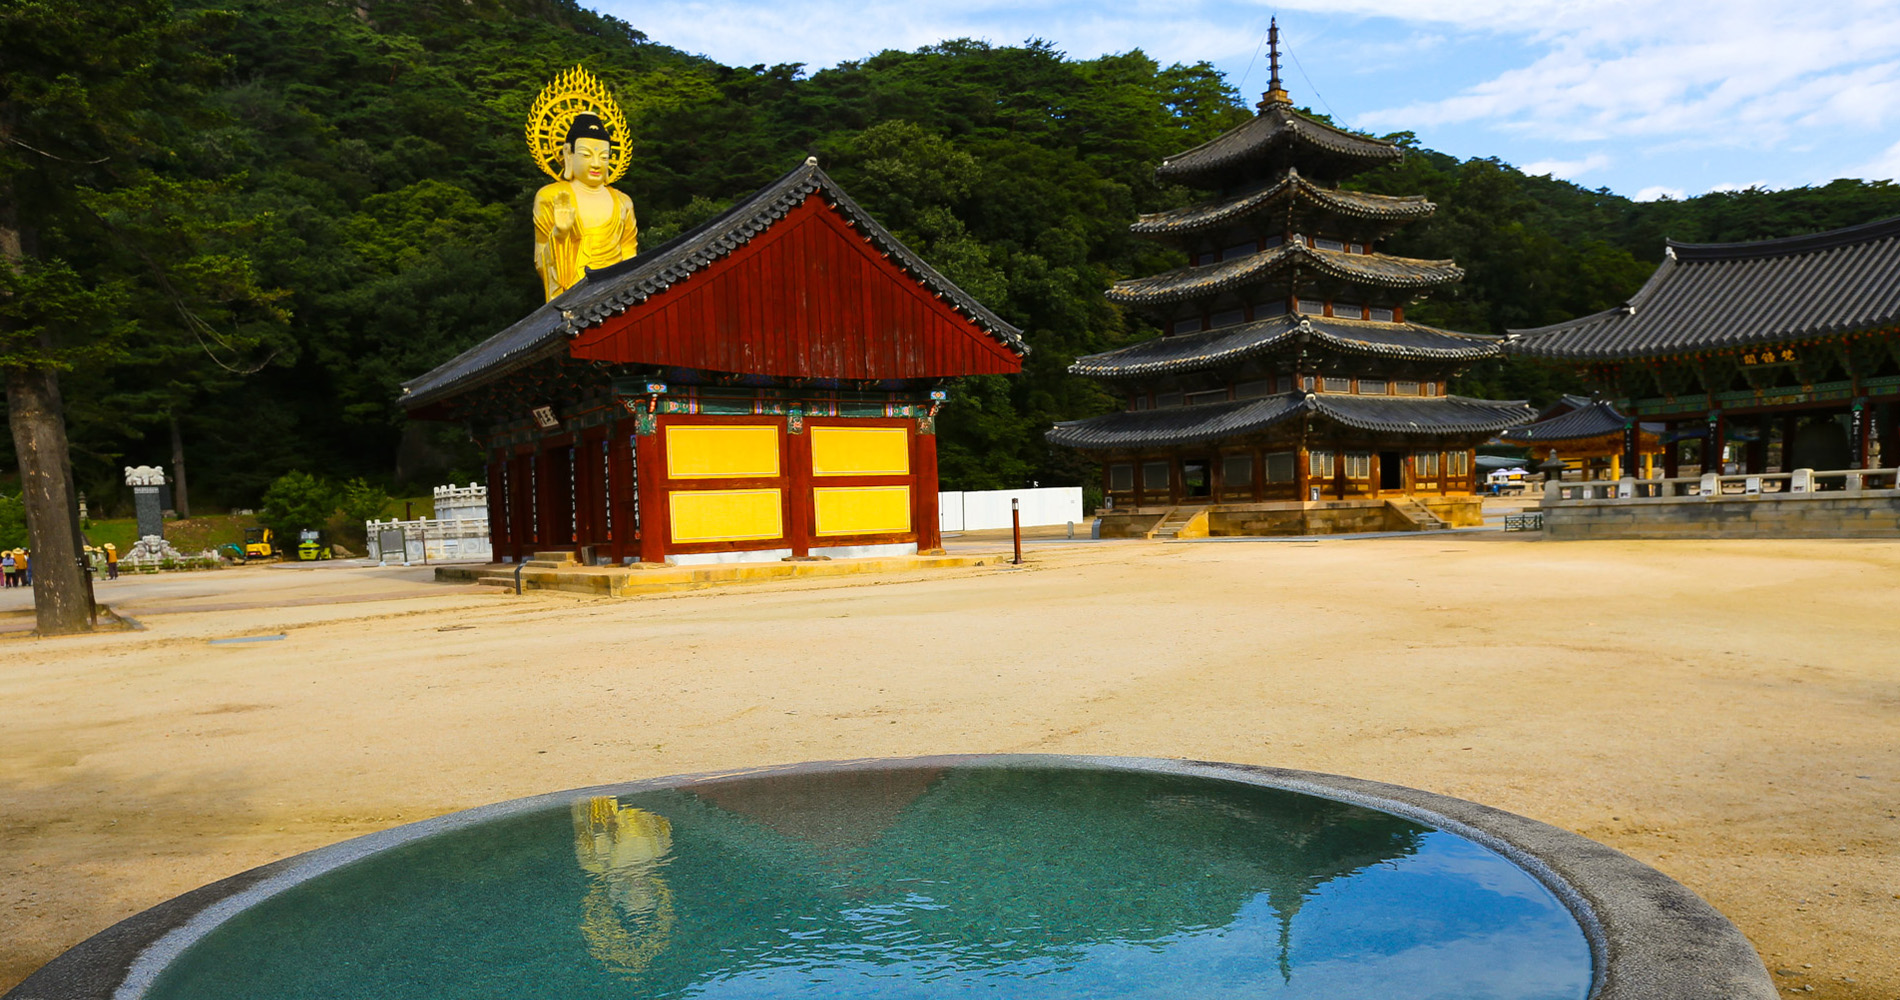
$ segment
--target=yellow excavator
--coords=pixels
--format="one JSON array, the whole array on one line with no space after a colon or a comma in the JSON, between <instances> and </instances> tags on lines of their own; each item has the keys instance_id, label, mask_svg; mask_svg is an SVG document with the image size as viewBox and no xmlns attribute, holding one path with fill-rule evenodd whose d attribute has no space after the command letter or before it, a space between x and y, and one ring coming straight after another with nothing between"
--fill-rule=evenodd
<instances>
[{"instance_id":1,"label":"yellow excavator","mask_svg":"<svg viewBox=\"0 0 1900 1000\"><path fill-rule=\"evenodd\" d=\"M246 528L243 550L245 561L274 558L278 554L275 547L273 533L269 528L261 527Z\"/></svg>"}]
</instances>

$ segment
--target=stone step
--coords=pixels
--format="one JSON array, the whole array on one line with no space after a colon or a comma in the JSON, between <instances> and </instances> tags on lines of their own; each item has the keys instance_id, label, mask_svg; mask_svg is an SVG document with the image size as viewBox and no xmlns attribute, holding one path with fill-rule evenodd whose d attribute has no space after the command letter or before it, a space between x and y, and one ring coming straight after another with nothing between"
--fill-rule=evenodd
<instances>
[{"instance_id":1,"label":"stone step","mask_svg":"<svg viewBox=\"0 0 1900 1000\"><path fill-rule=\"evenodd\" d=\"M559 565L579 565L573 551L561 550L553 551L537 551L532 554L529 564L542 563L551 563Z\"/></svg>"}]
</instances>

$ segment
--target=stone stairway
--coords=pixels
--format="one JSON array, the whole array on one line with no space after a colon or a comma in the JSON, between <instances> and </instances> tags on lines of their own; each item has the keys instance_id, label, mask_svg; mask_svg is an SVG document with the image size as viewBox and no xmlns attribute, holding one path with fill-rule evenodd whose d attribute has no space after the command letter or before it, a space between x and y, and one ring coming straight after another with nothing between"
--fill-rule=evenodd
<instances>
[{"instance_id":1,"label":"stone stairway","mask_svg":"<svg viewBox=\"0 0 1900 1000\"><path fill-rule=\"evenodd\" d=\"M556 572L578 568L580 564L571 551L538 551L522 564L525 568L524 574L535 571ZM503 587L512 590L515 585L515 571L513 565L501 568L486 570L474 581L480 585Z\"/></svg>"},{"instance_id":2,"label":"stone stairway","mask_svg":"<svg viewBox=\"0 0 1900 1000\"><path fill-rule=\"evenodd\" d=\"M1147 535L1150 540L1171 540L1177 538L1182 530L1199 514L1206 510L1206 506L1190 506L1184 505L1175 507L1168 511Z\"/></svg>"},{"instance_id":3,"label":"stone stairway","mask_svg":"<svg viewBox=\"0 0 1900 1000\"><path fill-rule=\"evenodd\" d=\"M1401 498L1386 500L1387 509L1397 515L1395 527L1401 530L1432 531L1448 529L1449 525L1423 505L1410 498Z\"/></svg>"}]
</instances>

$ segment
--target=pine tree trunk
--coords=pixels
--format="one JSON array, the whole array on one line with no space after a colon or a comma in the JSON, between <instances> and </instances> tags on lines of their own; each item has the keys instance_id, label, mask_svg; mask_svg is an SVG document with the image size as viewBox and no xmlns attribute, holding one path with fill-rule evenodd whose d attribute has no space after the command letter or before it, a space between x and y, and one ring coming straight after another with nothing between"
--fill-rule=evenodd
<instances>
[{"instance_id":1,"label":"pine tree trunk","mask_svg":"<svg viewBox=\"0 0 1900 1000\"><path fill-rule=\"evenodd\" d=\"M90 631L93 623L94 605L90 574L85 567L63 410L55 372L47 368L8 368L6 384L9 418L19 465L29 539L38 632L43 635Z\"/></svg>"},{"instance_id":2,"label":"pine tree trunk","mask_svg":"<svg viewBox=\"0 0 1900 1000\"><path fill-rule=\"evenodd\" d=\"M169 417L171 444L171 462L170 477L173 488L173 506L181 519L191 517L183 442L177 417L173 412Z\"/></svg>"}]
</instances>

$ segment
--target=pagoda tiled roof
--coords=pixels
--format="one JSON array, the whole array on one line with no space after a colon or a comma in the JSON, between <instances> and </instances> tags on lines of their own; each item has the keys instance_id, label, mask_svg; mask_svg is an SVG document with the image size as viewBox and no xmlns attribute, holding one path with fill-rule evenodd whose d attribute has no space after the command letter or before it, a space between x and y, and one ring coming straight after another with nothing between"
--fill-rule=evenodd
<instances>
[{"instance_id":1,"label":"pagoda tiled roof","mask_svg":"<svg viewBox=\"0 0 1900 1000\"><path fill-rule=\"evenodd\" d=\"M1210 441L1263 430L1290 418L1309 415L1354 429L1377 433L1431 436L1492 434L1532 419L1533 411L1524 401L1494 401L1455 396L1429 397L1397 397L1293 392L1256 399L1113 413L1087 419L1057 423L1045 436L1051 444L1085 450L1129 449L1181 445Z\"/></svg>"},{"instance_id":2,"label":"pagoda tiled roof","mask_svg":"<svg viewBox=\"0 0 1900 1000\"><path fill-rule=\"evenodd\" d=\"M1119 281L1105 293L1110 300L1124 305L1151 306L1204 298L1223 291L1259 284L1277 272L1296 266L1348 282L1394 288L1418 288L1459 280L1464 273L1453 261L1405 258L1381 254L1360 254L1309 247L1298 237L1279 246L1232 260L1186 267L1155 275Z\"/></svg>"},{"instance_id":3,"label":"pagoda tiled roof","mask_svg":"<svg viewBox=\"0 0 1900 1000\"><path fill-rule=\"evenodd\" d=\"M930 292L1019 355L1029 352L1018 330L937 272L864 211L817 164L815 156L724 212L660 246L603 269L588 269L580 282L499 333L414 380L403 383L402 405L414 409L466 386L486 381L565 351L567 339L658 294L747 244L818 192L864 239Z\"/></svg>"},{"instance_id":4,"label":"pagoda tiled roof","mask_svg":"<svg viewBox=\"0 0 1900 1000\"><path fill-rule=\"evenodd\" d=\"M1394 196L1344 190L1316 184L1299 175L1296 169L1290 168L1279 181L1253 191L1199 205L1142 215L1130 230L1136 234L1162 236L1183 235L1225 226L1289 199L1303 198L1315 205L1336 213L1357 218L1400 221L1427 217L1435 211L1435 205L1422 196Z\"/></svg>"},{"instance_id":5,"label":"pagoda tiled roof","mask_svg":"<svg viewBox=\"0 0 1900 1000\"><path fill-rule=\"evenodd\" d=\"M1109 379L1139 378L1220 367L1302 343L1315 344L1343 353L1365 356L1427 360L1470 361L1498 355L1499 338L1454 332L1411 323L1392 323L1292 314L1206 331L1155 338L1112 351L1078 358L1068 369L1072 374Z\"/></svg>"},{"instance_id":6,"label":"pagoda tiled roof","mask_svg":"<svg viewBox=\"0 0 1900 1000\"><path fill-rule=\"evenodd\" d=\"M1549 326L1511 331L1503 350L1509 354L1560 361L1597 362L1667 357L1818 338L1900 324L1900 217L1820 233L1767 241L1713 244L1668 243L1665 258L1642 288L1622 306Z\"/></svg>"},{"instance_id":7,"label":"pagoda tiled roof","mask_svg":"<svg viewBox=\"0 0 1900 1000\"><path fill-rule=\"evenodd\" d=\"M1160 180L1191 184L1204 184L1208 178L1231 172L1251 161L1262 159L1275 149L1296 146L1362 162L1368 167L1402 158L1404 150L1394 143L1336 128L1300 114L1288 102L1275 101L1264 104L1255 117L1206 143L1164 159L1155 172Z\"/></svg>"}]
</instances>

